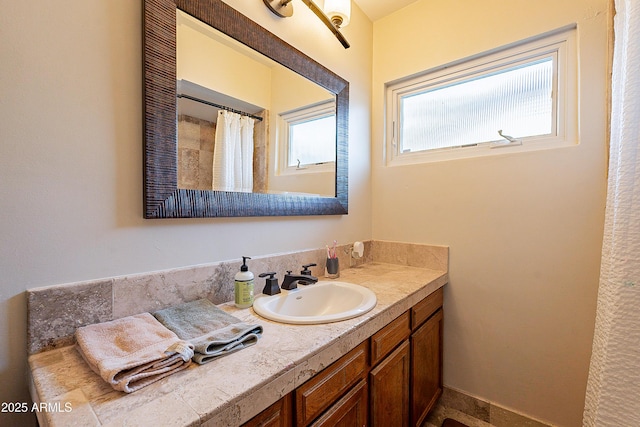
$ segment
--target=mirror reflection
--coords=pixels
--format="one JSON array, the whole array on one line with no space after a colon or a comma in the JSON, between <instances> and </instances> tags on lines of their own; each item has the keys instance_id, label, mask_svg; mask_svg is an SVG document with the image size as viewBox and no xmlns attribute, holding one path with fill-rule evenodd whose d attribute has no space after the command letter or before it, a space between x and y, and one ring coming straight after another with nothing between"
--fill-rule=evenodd
<instances>
[{"instance_id":1,"label":"mirror reflection","mask_svg":"<svg viewBox=\"0 0 640 427\"><path fill-rule=\"evenodd\" d=\"M281 194L311 194L334 197L336 185L336 111L334 94L185 13L177 10L177 40L178 188L184 189Z\"/></svg>"}]
</instances>

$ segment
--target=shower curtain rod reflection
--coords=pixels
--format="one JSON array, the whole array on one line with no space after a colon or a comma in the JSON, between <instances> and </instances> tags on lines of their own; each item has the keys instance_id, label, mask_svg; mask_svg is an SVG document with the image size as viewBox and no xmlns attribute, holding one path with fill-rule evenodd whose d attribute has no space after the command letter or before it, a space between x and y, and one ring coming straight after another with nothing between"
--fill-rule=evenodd
<instances>
[{"instance_id":1,"label":"shower curtain rod reflection","mask_svg":"<svg viewBox=\"0 0 640 427\"><path fill-rule=\"evenodd\" d=\"M177 97L179 98L183 98L198 102L221 109L237 113L246 116L250 117L259 121L263 121L263 118L249 113L238 110L222 105L211 102L187 95L183 94L178 94Z\"/></svg>"}]
</instances>

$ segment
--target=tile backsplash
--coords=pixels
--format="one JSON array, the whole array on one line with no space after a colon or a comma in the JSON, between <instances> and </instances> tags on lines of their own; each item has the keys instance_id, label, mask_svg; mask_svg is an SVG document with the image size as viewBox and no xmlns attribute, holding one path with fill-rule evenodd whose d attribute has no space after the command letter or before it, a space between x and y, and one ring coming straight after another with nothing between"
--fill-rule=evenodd
<instances>
[{"instance_id":1,"label":"tile backsplash","mask_svg":"<svg viewBox=\"0 0 640 427\"><path fill-rule=\"evenodd\" d=\"M144 312L149 312L201 298L207 298L216 304L234 300L234 276L241 267L241 258L231 261L224 261L181 268L31 289L27 291L27 333L28 353L32 354L51 349L73 344L73 335L78 327L112 320ZM339 246L337 251L341 269L358 267L364 263L377 262L406 265L447 271L448 262L448 247L380 241L365 241L365 256L359 260L349 259L351 244ZM256 276L255 293L261 293L265 281L257 277L259 273L275 271L280 282L287 270L300 271L303 264L316 263L316 267L311 268L313 275L323 278L326 255L325 248L251 258L248 264L250 269Z\"/></svg>"}]
</instances>

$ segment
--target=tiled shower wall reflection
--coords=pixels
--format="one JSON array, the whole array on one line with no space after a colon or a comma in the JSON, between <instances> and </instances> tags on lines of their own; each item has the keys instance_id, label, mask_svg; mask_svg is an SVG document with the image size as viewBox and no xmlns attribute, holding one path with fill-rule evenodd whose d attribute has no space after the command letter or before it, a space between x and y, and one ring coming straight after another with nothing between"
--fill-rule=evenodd
<instances>
[{"instance_id":1,"label":"tiled shower wall reflection","mask_svg":"<svg viewBox=\"0 0 640 427\"><path fill-rule=\"evenodd\" d=\"M212 190L212 173L213 157L215 134L216 130L215 123L181 114L178 119L178 187L185 189Z\"/></svg>"},{"instance_id":2,"label":"tiled shower wall reflection","mask_svg":"<svg viewBox=\"0 0 640 427\"><path fill-rule=\"evenodd\" d=\"M212 190L213 168L213 160L216 123L182 114L178 118L178 187L182 189ZM268 116L265 111L255 115L261 116L264 120L254 122L254 154L253 159L254 179L253 192L265 193L268 186L268 163L267 159L268 145L266 138L268 130Z\"/></svg>"}]
</instances>

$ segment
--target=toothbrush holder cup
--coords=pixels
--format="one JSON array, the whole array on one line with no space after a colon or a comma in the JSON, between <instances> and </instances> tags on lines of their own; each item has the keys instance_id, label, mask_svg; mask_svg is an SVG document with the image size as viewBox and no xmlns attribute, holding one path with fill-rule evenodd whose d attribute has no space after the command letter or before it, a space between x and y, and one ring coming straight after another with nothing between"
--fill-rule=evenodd
<instances>
[{"instance_id":1,"label":"toothbrush holder cup","mask_svg":"<svg viewBox=\"0 0 640 427\"><path fill-rule=\"evenodd\" d=\"M325 273L325 277L334 279L339 277L340 276L339 269L339 262L338 258L327 258L326 262Z\"/></svg>"}]
</instances>

